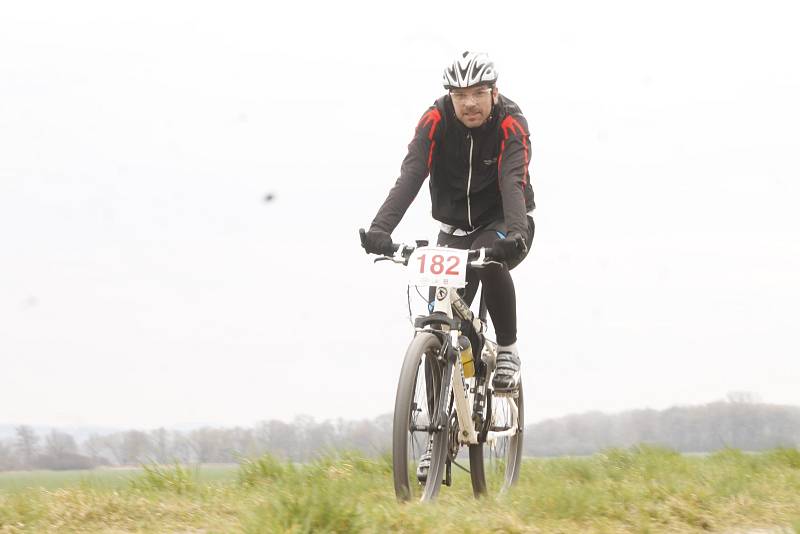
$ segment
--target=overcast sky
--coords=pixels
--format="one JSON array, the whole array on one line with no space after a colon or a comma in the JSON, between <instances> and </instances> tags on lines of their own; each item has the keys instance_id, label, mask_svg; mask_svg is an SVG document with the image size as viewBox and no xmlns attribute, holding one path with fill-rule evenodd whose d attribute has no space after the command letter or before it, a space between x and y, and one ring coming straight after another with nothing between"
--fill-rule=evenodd
<instances>
[{"instance_id":1,"label":"overcast sky","mask_svg":"<svg viewBox=\"0 0 800 534\"><path fill-rule=\"evenodd\" d=\"M259 420L309 414L319 419L371 417L391 411L404 348L411 337L402 268L372 263L359 247L357 229L368 225L395 179L417 119L441 93L441 69L467 48L487 51L496 61L500 91L520 105L531 127L537 231L532 255L515 271L528 422L589 410L612 411L711 402L735 390L758 392L766 402L800 404L800 309L800 77L798 15L795 2L527 2L518 4L403 2L395 13L379 3L359 7L346 3L62 2L5 3L0 9L0 423L79 424L152 427L193 422L251 425ZM426 186L393 236L398 241L434 236Z\"/></svg>"}]
</instances>

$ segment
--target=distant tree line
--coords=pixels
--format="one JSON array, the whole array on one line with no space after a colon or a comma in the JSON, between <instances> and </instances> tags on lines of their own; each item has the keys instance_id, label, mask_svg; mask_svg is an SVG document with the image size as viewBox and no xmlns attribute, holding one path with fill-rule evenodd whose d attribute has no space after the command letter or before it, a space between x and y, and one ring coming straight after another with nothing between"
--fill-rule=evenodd
<instances>
[{"instance_id":1,"label":"distant tree line","mask_svg":"<svg viewBox=\"0 0 800 534\"><path fill-rule=\"evenodd\" d=\"M0 470L49 469L57 470L86 469L103 466L127 466L153 462L166 463L228 463L268 453L290 461L303 461L329 450L340 449L359 450L374 456L391 449L391 415L385 415L371 420L353 421L340 420L317 422L312 417L300 416L289 423L273 420L262 422L251 428L223 428L203 427L188 431L180 431L161 428L147 431L131 430L102 435L94 433L79 444L69 433L54 429L42 435L37 434L32 427L24 425L16 426L14 437L0 441Z\"/></svg>"},{"instance_id":2,"label":"distant tree line","mask_svg":"<svg viewBox=\"0 0 800 534\"><path fill-rule=\"evenodd\" d=\"M15 427L15 437L0 441L0 470L35 469L86 469L103 466L123 466L147 463L227 463L268 453L290 461L304 461L327 451L347 449L377 455L390 451L392 416L387 414L371 420L353 421L335 420L318 422L307 416L298 417L289 423L273 420L259 423L252 428L219 428L205 427L187 431L170 430L162 428L147 431L131 430L101 435L95 433L79 443L68 433L54 429L42 435L25 425ZM569 416L528 425L525 430L524 453L531 456L587 455L611 447L624 447L644 443L660 445L682 452L708 452L728 447L754 451L782 446L795 448L800 444L800 407L760 404L745 396L729 395L729 401L691 407L677 407L661 411L639 410L610 415L597 412Z\"/></svg>"},{"instance_id":3,"label":"distant tree line","mask_svg":"<svg viewBox=\"0 0 800 534\"><path fill-rule=\"evenodd\" d=\"M717 402L701 406L671 408L663 411L649 410L638 410L612 415L595 412L569 416L541 422L527 427L524 443L525 454L535 456L587 455L611 447L627 447L643 443L663 446L681 452L709 452L726 448L756 451L782 447L796 448L800 443L800 407L759 404L749 402L736 395L729 395L729 402Z\"/></svg>"}]
</instances>

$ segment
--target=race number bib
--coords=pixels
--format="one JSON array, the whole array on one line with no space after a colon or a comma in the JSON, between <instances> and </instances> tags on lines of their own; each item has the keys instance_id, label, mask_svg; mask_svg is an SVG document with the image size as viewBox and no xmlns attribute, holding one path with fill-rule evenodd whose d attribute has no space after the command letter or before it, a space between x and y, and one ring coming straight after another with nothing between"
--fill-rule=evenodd
<instances>
[{"instance_id":1,"label":"race number bib","mask_svg":"<svg viewBox=\"0 0 800 534\"><path fill-rule=\"evenodd\" d=\"M468 256L468 250L440 247L421 247L414 250L407 267L410 285L463 288L466 284L466 275Z\"/></svg>"}]
</instances>

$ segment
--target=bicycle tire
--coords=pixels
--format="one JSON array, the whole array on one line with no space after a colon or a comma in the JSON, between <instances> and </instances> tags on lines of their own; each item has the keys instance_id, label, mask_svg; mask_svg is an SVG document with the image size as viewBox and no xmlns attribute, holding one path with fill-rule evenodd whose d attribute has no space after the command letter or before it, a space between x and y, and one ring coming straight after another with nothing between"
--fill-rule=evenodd
<instances>
[{"instance_id":1,"label":"bicycle tire","mask_svg":"<svg viewBox=\"0 0 800 534\"><path fill-rule=\"evenodd\" d=\"M520 384L517 398L493 396L491 400L492 410L492 424L498 423L503 424L502 419L510 418L510 414L504 412L508 402L512 400L516 401L518 412L517 433L510 437L498 438L496 445L486 452L484 443L469 446L470 476L475 497L488 495L490 487L497 487L500 494L507 492L518 481L522 460L522 456L524 428L524 401L522 384ZM490 483L487 483L485 463L487 454L494 465L490 475ZM502 478L500 478L498 471L502 471Z\"/></svg>"},{"instance_id":2,"label":"bicycle tire","mask_svg":"<svg viewBox=\"0 0 800 534\"><path fill-rule=\"evenodd\" d=\"M449 392L449 376L446 371L452 369L452 363L442 364L438 357L443 345L436 335L423 332L414 337L406 352L398 383L393 420L393 474L396 497L400 501L407 501L416 496L419 486L415 474L410 484L409 467L416 469L419 458L426 448L430 439L433 443L430 466L426 482L420 493L420 501L431 501L436 498L442 483L442 476L447 456L448 421L444 421L444 428L438 431L423 432L412 428L431 424L439 410L442 392ZM443 373L445 380L443 388Z\"/></svg>"}]
</instances>

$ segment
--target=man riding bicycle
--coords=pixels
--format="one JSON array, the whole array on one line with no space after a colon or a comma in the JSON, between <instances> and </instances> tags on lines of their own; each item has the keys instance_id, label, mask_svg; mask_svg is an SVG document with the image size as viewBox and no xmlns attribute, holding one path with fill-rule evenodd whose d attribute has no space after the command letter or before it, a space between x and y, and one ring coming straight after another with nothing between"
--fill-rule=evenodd
<instances>
[{"instance_id":1,"label":"man riding bicycle","mask_svg":"<svg viewBox=\"0 0 800 534\"><path fill-rule=\"evenodd\" d=\"M516 104L497 91L497 72L492 62L485 53L464 52L444 71L443 84L448 93L438 99L422 116L401 167L401 174L372 222L363 244L367 253L391 254L392 234L429 174L433 217L441 223L437 245L465 249L489 248L506 259L507 266L469 271L464 296L465 302L471 303L477 291L478 279L483 284L487 308L494 324L498 346L497 366L492 384L496 392L513 392L520 382L520 361L517 345L516 295L510 271L525 258L531 246L535 227L530 213L536 207L528 169L531 151L527 122Z\"/></svg>"}]
</instances>

